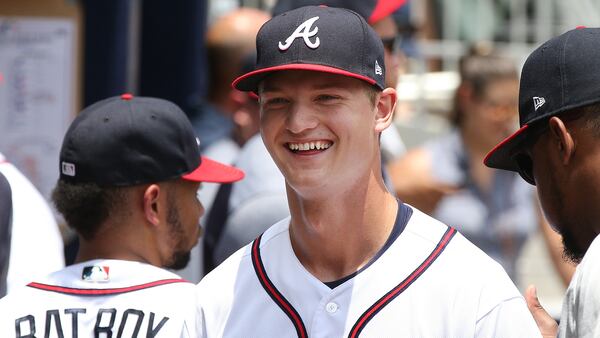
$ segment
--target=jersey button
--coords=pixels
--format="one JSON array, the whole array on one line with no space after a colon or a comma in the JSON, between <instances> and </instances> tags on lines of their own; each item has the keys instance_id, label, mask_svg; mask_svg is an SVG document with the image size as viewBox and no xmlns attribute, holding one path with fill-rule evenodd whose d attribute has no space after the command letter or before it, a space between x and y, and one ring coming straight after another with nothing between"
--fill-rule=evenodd
<instances>
[{"instance_id":1,"label":"jersey button","mask_svg":"<svg viewBox=\"0 0 600 338\"><path fill-rule=\"evenodd\" d=\"M331 314L336 313L339 308L338 304L334 303L335 302L331 302L326 304L326 311Z\"/></svg>"}]
</instances>

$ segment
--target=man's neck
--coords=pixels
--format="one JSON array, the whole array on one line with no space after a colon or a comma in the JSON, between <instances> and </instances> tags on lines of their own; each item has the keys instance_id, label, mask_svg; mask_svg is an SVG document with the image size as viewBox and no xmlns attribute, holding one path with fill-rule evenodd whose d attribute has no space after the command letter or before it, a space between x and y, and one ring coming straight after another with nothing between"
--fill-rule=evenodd
<instances>
[{"instance_id":1,"label":"man's neck","mask_svg":"<svg viewBox=\"0 0 600 338\"><path fill-rule=\"evenodd\" d=\"M134 261L160 266L160 260L151 247L154 242L148 237L148 233L140 231L135 234L128 231L131 224L123 223L125 224L104 224L95 235L92 239L87 240L79 235L79 247L75 262L78 263L95 259L112 259Z\"/></svg>"},{"instance_id":2,"label":"man's neck","mask_svg":"<svg viewBox=\"0 0 600 338\"><path fill-rule=\"evenodd\" d=\"M296 255L305 268L317 278L325 282L340 279L356 271L366 264L383 246L393 227L398 209L397 201L382 185L377 184L361 191L355 191L351 194L342 194L315 199L304 199L288 187L288 197L291 213L290 236L293 248Z\"/></svg>"}]
</instances>

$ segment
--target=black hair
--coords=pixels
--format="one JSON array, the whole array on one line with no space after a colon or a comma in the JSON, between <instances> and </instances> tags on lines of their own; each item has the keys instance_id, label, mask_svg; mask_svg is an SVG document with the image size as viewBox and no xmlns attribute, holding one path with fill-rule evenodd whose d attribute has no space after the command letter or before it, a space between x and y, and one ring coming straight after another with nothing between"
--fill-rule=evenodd
<instances>
[{"instance_id":1,"label":"black hair","mask_svg":"<svg viewBox=\"0 0 600 338\"><path fill-rule=\"evenodd\" d=\"M592 133L596 137L600 137L600 102L598 102L577 109L583 113L582 117L584 121L584 129Z\"/></svg>"},{"instance_id":2,"label":"black hair","mask_svg":"<svg viewBox=\"0 0 600 338\"><path fill-rule=\"evenodd\" d=\"M64 217L68 225L72 228L86 240L92 240L100 228L100 227L116 209L124 203L126 198L125 191L126 187L101 187L93 183L77 184L70 184L58 179L57 184L52 193L52 200L57 209Z\"/></svg>"}]
</instances>

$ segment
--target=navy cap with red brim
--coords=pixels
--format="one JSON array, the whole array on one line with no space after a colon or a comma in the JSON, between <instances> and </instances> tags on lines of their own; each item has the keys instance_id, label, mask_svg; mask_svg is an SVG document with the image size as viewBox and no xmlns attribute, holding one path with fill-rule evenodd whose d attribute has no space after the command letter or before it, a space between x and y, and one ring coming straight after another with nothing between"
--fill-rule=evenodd
<instances>
[{"instance_id":1,"label":"navy cap with red brim","mask_svg":"<svg viewBox=\"0 0 600 338\"><path fill-rule=\"evenodd\" d=\"M258 32L256 43L257 49L256 69L233 80L232 87L242 91L257 92L259 83L273 72L292 70L305 70L337 74L360 79L382 90L385 88L385 68L383 44L376 32L371 28L362 16L348 9L319 6L306 6L283 13L266 22Z\"/></svg>"},{"instance_id":2,"label":"navy cap with red brim","mask_svg":"<svg viewBox=\"0 0 600 338\"><path fill-rule=\"evenodd\" d=\"M518 172L517 162L512 159L521 147L520 146L527 137L527 132L531 125L525 124L521 128L498 144L487 154L484 160L484 164L489 167Z\"/></svg>"},{"instance_id":3,"label":"navy cap with red brim","mask_svg":"<svg viewBox=\"0 0 600 338\"><path fill-rule=\"evenodd\" d=\"M201 156L201 163L196 169L189 173L181 176L185 180L200 182L223 183L229 183L238 181L244 178L245 175L243 171L234 167L215 161L204 156Z\"/></svg>"}]
</instances>

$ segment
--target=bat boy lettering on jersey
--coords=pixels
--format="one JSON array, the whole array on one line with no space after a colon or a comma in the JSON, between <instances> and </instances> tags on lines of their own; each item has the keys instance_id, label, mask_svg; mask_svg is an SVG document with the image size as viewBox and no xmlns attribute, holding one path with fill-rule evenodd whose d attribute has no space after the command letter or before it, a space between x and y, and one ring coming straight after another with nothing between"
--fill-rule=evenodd
<instances>
[{"instance_id":1,"label":"bat boy lettering on jersey","mask_svg":"<svg viewBox=\"0 0 600 338\"><path fill-rule=\"evenodd\" d=\"M153 312L145 313L144 311L136 309L127 309L120 313L114 308L103 308L96 311L88 311L84 308L68 308L63 310L55 309L47 310L45 314L45 318L37 318L31 314L15 319L15 338L32 338L41 336L42 332L44 337L69 337L78 338L80 321L92 320L95 316L94 335L97 337L104 333L108 337L138 337L141 331L141 337L157 337L160 331L169 319L169 317L158 316Z\"/></svg>"}]
</instances>

